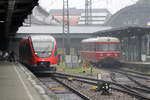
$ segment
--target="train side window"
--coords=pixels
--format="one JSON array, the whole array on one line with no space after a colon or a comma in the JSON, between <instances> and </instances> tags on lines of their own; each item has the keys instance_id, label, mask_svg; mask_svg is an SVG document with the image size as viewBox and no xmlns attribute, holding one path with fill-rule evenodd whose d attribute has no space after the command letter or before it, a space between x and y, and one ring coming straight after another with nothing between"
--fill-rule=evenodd
<instances>
[{"instance_id":1,"label":"train side window","mask_svg":"<svg viewBox=\"0 0 150 100\"><path fill-rule=\"evenodd\" d=\"M23 57L25 57L26 53L26 43L22 44L24 45L22 51Z\"/></svg>"},{"instance_id":2,"label":"train side window","mask_svg":"<svg viewBox=\"0 0 150 100\"><path fill-rule=\"evenodd\" d=\"M26 45L26 51L28 56L32 56L32 53L28 42Z\"/></svg>"},{"instance_id":3,"label":"train side window","mask_svg":"<svg viewBox=\"0 0 150 100\"><path fill-rule=\"evenodd\" d=\"M92 50L92 51L96 51L96 48L94 43L92 43L92 48L91 46Z\"/></svg>"},{"instance_id":4,"label":"train side window","mask_svg":"<svg viewBox=\"0 0 150 100\"><path fill-rule=\"evenodd\" d=\"M84 43L83 46L83 50L85 50L86 45Z\"/></svg>"},{"instance_id":5,"label":"train side window","mask_svg":"<svg viewBox=\"0 0 150 100\"><path fill-rule=\"evenodd\" d=\"M87 51L87 44L84 44L84 50Z\"/></svg>"},{"instance_id":6,"label":"train side window","mask_svg":"<svg viewBox=\"0 0 150 100\"><path fill-rule=\"evenodd\" d=\"M84 50L87 51L88 47L87 48L87 44L84 44Z\"/></svg>"},{"instance_id":7,"label":"train side window","mask_svg":"<svg viewBox=\"0 0 150 100\"><path fill-rule=\"evenodd\" d=\"M55 48L54 55L55 57L57 54L57 48Z\"/></svg>"},{"instance_id":8,"label":"train side window","mask_svg":"<svg viewBox=\"0 0 150 100\"><path fill-rule=\"evenodd\" d=\"M92 51L92 44L89 44L89 51Z\"/></svg>"},{"instance_id":9,"label":"train side window","mask_svg":"<svg viewBox=\"0 0 150 100\"><path fill-rule=\"evenodd\" d=\"M19 57L22 57L23 55L23 48L20 43L19 48Z\"/></svg>"},{"instance_id":10,"label":"train side window","mask_svg":"<svg viewBox=\"0 0 150 100\"><path fill-rule=\"evenodd\" d=\"M84 51L85 50L84 47L85 49L85 44L82 44L82 49L80 50Z\"/></svg>"},{"instance_id":11,"label":"train side window","mask_svg":"<svg viewBox=\"0 0 150 100\"><path fill-rule=\"evenodd\" d=\"M94 44L94 51L96 51L96 44Z\"/></svg>"},{"instance_id":12,"label":"train side window","mask_svg":"<svg viewBox=\"0 0 150 100\"><path fill-rule=\"evenodd\" d=\"M87 50L90 51L90 44L87 44Z\"/></svg>"},{"instance_id":13,"label":"train side window","mask_svg":"<svg viewBox=\"0 0 150 100\"><path fill-rule=\"evenodd\" d=\"M89 43L88 45L88 51L90 51L90 47L91 47Z\"/></svg>"},{"instance_id":14,"label":"train side window","mask_svg":"<svg viewBox=\"0 0 150 100\"><path fill-rule=\"evenodd\" d=\"M94 45L92 43L90 49L92 52L94 49Z\"/></svg>"}]
</instances>

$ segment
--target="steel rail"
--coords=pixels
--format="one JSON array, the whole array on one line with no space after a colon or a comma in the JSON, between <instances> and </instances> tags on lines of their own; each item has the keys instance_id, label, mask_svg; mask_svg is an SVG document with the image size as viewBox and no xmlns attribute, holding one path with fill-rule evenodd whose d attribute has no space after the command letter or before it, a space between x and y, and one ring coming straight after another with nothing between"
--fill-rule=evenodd
<instances>
[{"instance_id":1,"label":"steel rail","mask_svg":"<svg viewBox=\"0 0 150 100\"><path fill-rule=\"evenodd\" d=\"M77 78L82 79L84 79L84 83L86 79L87 80L94 81L99 82L97 81L109 83L113 85L117 86L126 90L125 93L128 93L141 99L142 97L142 100L144 99L145 100L150 100L150 98L144 96L131 89L130 88L115 82L101 80L87 77L75 75L61 73L48 71L44 71L46 72L42 72L42 74L46 74L47 77L57 77L64 78L68 79L68 77L73 77L75 81L76 80L77 82ZM123 91L122 89L121 91Z\"/></svg>"},{"instance_id":2,"label":"steel rail","mask_svg":"<svg viewBox=\"0 0 150 100\"><path fill-rule=\"evenodd\" d=\"M118 70L113 70L114 72L122 74L127 74L132 76L135 77L143 79L150 80L150 78L144 77L145 76L141 76L137 75L139 76L136 75L132 75L134 74L138 74L136 73L130 73L132 72L129 73L124 70L125 71L121 70L116 71Z\"/></svg>"},{"instance_id":3,"label":"steel rail","mask_svg":"<svg viewBox=\"0 0 150 100\"><path fill-rule=\"evenodd\" d=\"M130 76L127 76L128 78L141 87L143 87L147 89L150 89L150 87L146 85L142 84L134 79Z\"/></svg>"},{"instance_id":4,"label":"steel rail","mask_svg":"<svg viewBox=\"0 0 150 100\"><path fill-rule=\"evenodd\" d=\"M124 71L137 74L150 77L150 75L148 74L143 73L139 72L126 70L121 70L120 68L120 71Z\"/></svg>"},{"instance_id":5,"label":"steel rail","mask_svg":"<svg viewBox=\"0 0 150 100\"><path fill-rule=\"evenodd\" d=\"M56 73L58 74L53 76L55 77L66 78L67 80L68 76L70 77L71 76L76 78L80 78L80 79L79 81L79 79L72 79L74 80L87 83L90 84L88 83L92 84L96 84L91 82L90 82L83 80L82 81L81 79L91 80L92 81L98 81L96 82L100 81L103 82L107 82L116 86L126 89L127 91L124 92L127 93L128 93L135 96L139 98L141 98L145 100L149 100L150 98L144 96L131 89L130 88L125 86L118 83L111 82L107 81L98 80L98 79L89 78L81 76L71 75L59 73L60 74ZM117 88L112 88L115 89ZM121 91L123 91L122 89ZM60 76L59 77L59 75L60 75ZM64 76L63 77L63 75L64 75Z\"/></svg>"},{"instance_id":6,"label":"steel rail","mask_svg":"<svg viewBox=\"0 0 150 100\"><path fill-rule=\"evenodd\" d=\"M125 73L125 72L118 72L118 71L115 71L116 73L119 73L125 75L127 78L134 82L135 84L139 85L140 87L144 87L145 89L143 89L143 90L145 90L145 91L150 91L150 90L148 90L148 89L150 89L150 87L149 86L140 83L140 82L137 81L134 79L132 77L140 78L143 79L143 77L140 76L132 75L132 73L130 74L129 73ZM144 79L147 79L147 78L144 78ZM133 76L131 77L131 76ZM142 89L141 90L142 90ZM147 89L147 90L146 90Z\"/></svg>"},{"instance_id":7,"label":"steel rail","mask_svg":"<svg viewBox=\"0 0 150 100\"><path fill-rule=\"evenodd\" d=\"M78 91L72 87L71 87L58 79L53 77L53 79L61 84L66 87L74 93L76 94L85 100L93 100L90 98L86 95L85 95L82 93Z\"/></svg>"}]
</instances>

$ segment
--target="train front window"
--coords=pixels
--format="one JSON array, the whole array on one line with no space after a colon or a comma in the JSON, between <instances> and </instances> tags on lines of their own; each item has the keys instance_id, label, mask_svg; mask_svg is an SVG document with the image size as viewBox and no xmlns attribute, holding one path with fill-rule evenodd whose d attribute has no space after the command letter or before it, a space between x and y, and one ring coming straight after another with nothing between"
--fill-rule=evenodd
<instances>
[{"instance_id":1,"label":"train front window","mask_svg":"<svg viewBox=\"0 0 150 100\"><path fill-rule=\"evenodd\" d=\"M109 44L109 50L112 51L120 51L120 44Z\"/></svg>"},{"instance_id":2,"label":"train front window","mask_svg":"<svg viewBox=\"0 0 150 100\"><path fill-rule=\"evenodd\" d=\"M108 44L99 44L97 50L100 51L108 51Z\"/></svg>"},{"instance_id":3,"label":"train front window","mask_svg":"<svg viewBox=\"0 0 150 100\"><path fill-rule=\"evenodd\" d=\"M99 44L97 48L97 51L120 51L120 45L118 44Z\"/></svg>"},{"instance_id":4,"label":"train front window","mask_svg":"<svg viewBox=\"0 0 150 100\"><path fill-rule=\"evenodd\" d=\"M51 55L53 47L53 42L49 40L50 41L46 40L48 41L32 41L34 51L36 55L36 56L41 57L49 57Z\"/></svg>"}]
</instances>

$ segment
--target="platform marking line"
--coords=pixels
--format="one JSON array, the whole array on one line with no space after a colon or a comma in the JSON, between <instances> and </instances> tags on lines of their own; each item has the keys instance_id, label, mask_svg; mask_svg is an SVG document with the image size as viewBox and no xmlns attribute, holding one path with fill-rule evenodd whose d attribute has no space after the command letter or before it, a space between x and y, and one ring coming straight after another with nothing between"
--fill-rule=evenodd
<instances>
[{"instance_id":1,"label":"platform marking line","mask_svg":"<svg viewBox=\"0 0 150 100\"><path fill-rule=\"evenodd\" d=\"M30 100L34 100L34 99L29 90L25 84L23 80L24 79L22 79L20 74L16 68L17 67L14 68L17 73L18 76L23 86L26 91L27 94L30 99Z\"/></svg>"}]
</instances>

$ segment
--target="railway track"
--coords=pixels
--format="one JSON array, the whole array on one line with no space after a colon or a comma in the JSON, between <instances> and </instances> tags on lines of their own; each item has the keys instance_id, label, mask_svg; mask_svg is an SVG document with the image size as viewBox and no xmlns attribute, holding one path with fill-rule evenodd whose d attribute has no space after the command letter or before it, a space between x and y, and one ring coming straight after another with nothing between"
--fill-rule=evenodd
<instances>
[{"instance_id":1,"label":"railway track","mask_svg":"<svg viewBox=\"0 0 150 100\"><path fill-rule=\"evenodd\" d=\"M112 86L113 91L118 91L123 92L132 96L131 98L132 98L131 100L136 97L138 99L146 100L150 99L150 98L145 96L146 95L142 95L136 91L132 89L128 86L125 86L121 84L115 82L109 81L100 80L88 77L78 76L79 75L74 75L59 73L55 73L51 74L53 73L46 71L48 72L43 73L46 74L49 76L49 75L56 79L60 79L57 81L61 82L66 82L63 80L67 80L70 77L74 79L71 79L73 80L68 82L70 82L72 83L68 83L71 84L75 82L73 82L72 81L77 81L74 83L76 83L77 86L77 83L81 82L82 84L97 85L99 85L96 83L101 82L106 82L111 84ZM83 92L84 90L82 90L75 88L74 91L75 89L78 93L79 91L81 92L76 94L83 94L84 97L80 96L82 98L86 100L95 100L95 99L97 100L96 98L99 98L95 96L94 95L98 94L95 91L93 94L91 92L90 89L86 90L86 91L90 92L91 95L89 95L89 93L87 93ZM71 87L68 88L71 88L74 86L72 84ZM89 97L87 99L83 98L85 97ZM124 99L119 99L122 100L126 100ZM97 99L100 100L101 100L103 99ZM64 86L65 83L63 83ZM148 90L147 92L149 92ZM92 97L93 95L94 97ZM98 97L100 98L100 96Z\"/></svg>"},{"instance_id":2,"label":"railway track","mask_svg":"<svg viewBox=\"0 0 150 100\"><path fill-rule=\"evenodd\" d=\"M53 99L51 100L84 100L80 97L82 97L81 95L79 96L74 93L75 90L72 90L74 89L70 87L66 84L65 84L57 79L56 78L48 77L39 77L39 80L47 87L46 91L47 91L49 97ZM89 100L91 99L86 99ZM68 88L65 88L66 87Z\"/></svg>"},{"instance_id":3,"label":"railway track","mask_svg":"<svg viewBox=\"0 0 150 100\"><path fill-rule=\"evenodd\" d=\"M111 79L115 82L120 83L122 82L118 82L117 80L117 76L125 75L123 76L125 77L122 77L123 82L121 83L125 82L124 83L124 84L127 88L128 87L137 93L144 96L148 98L150 98L149 94L150 92L150 87L148 85L144 84L146 81L146 80L150 79L150 77L149 76L144 74L140 74L135 72L132 73L131 71L121 70L113 70L113 73L117 73L119 75L115 75L116 77L116 78L112 78L111 76ZM125 80L127 81L124 81Z\"/></svg>"},{"instance_id":4,"label":"railway track","mask_svg":"<svg viewBox=\"0 0 150 100\"><path fill-rule=\"evenodd\" d=\"M126 70L119 69L121 70L112 70L115 72L123 74L127 74L133 77L139 78L147 80L150 80L150 75L138 72Z\"/></svg>"}]
</instances>

